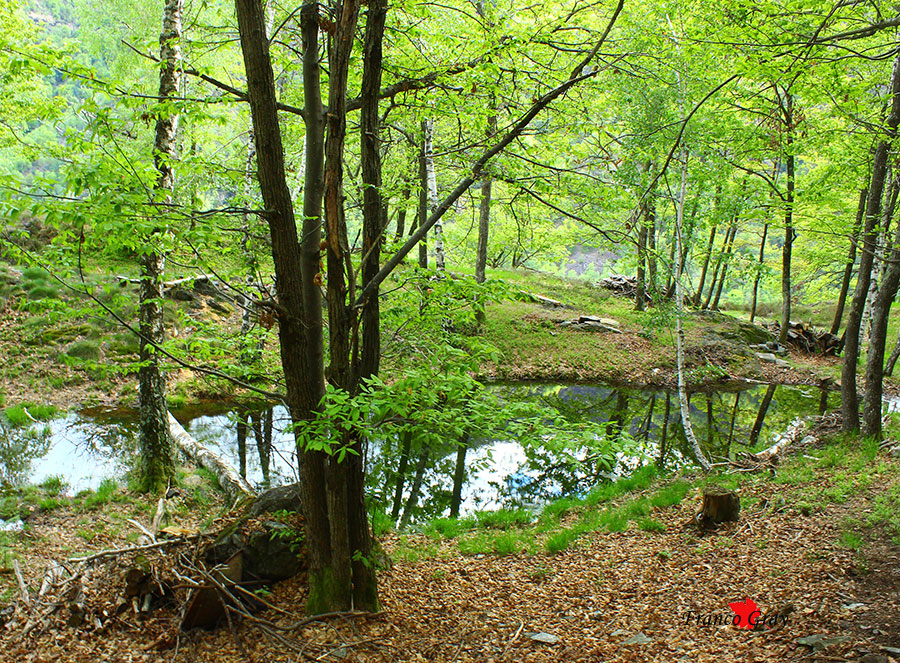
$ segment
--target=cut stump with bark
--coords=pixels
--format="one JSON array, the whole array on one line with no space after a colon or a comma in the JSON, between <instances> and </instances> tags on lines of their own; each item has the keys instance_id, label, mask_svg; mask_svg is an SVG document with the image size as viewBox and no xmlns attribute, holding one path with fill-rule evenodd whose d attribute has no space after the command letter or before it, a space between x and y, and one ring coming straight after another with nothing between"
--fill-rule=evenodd
<instances>
[{"instance_id":1,"label":"cut stump with bark","mask_svg":"<svg viewBox=\"0 0 900 663\"><path fill-rule=\"evenodd\" d=\"M726 521L738 521L740 512L740 498L736 492L717 488L704 489L702 507L701 511L697 514L696 521L700 526L709 528Z\"/></svg>"}]
</instances>

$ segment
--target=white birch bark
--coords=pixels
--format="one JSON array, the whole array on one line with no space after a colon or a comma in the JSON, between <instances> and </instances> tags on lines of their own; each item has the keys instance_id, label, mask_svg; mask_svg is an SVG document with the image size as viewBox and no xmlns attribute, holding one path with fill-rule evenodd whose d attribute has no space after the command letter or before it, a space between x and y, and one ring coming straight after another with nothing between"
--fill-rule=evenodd
<instances>
[{"instance_id":1,"label":"white birch bark","mask_svg":"<svg viewBox=\"0 0 900 663\"><path fill-rule=\"evenodd\" d=\"M437 208L439 203L438 199L433 150L434 124L432 119L428 119L423 122L424 133L423 144L423 150L427 187L428 210L430 216ZM445 259L442 221L438 221L433 227L435 246L434 250L436 268L440 271L445 270Z\"/></svg>"},{"instance_id":2,"label":"white birch bark","mask_svg":"<svg viewBox=\"0 0 900 663\"><path fill-rule=\"evenodd\" d=\"M147 241L150 246L140 257L141 279L139 302L139 319L141 367L138 372L139 384L140 439L140 473L143 489L154 490L175 472L171 441L168 431L165 378L160 367L156 347L163 342L164 330L162 305L165 255L152 245L169 232L164 221L159 223ZM177 96L182 78L181 53L182 20L184 5L183 0L165 0L162 31L160 37L160 71L158 101L162 103ZM154 160L157 176L154 190L163 192L162 201L168 203L172 202L175 182L174 163L177 157L178 113L173 113L158 116L155 127Z\"/></svg>"},{"instance_id":3,"label":"white birch bark","mask_svg":"<svg viewBox=\"0 0 900 663\"><path fill-rule=\"evenodd\" d=\"M676 293L676 363L681 419L686 438L698 462L705 471L709 471L712 467L703 453L692 427L684 371L684 349L685 337L683 324L684 308L684 295L682 281L683 265L682 234L688 170L688 153L683 144L680 149L680 159L682 164L680 185L676 208L676 254L677 258L675 279ZM684 122L685 118L681 74L675 72L678 85L678 100L679 112ZM673 37L680 55L680 47L670 20L670 27L673 31Z\"/></svg>"}]
</instances>

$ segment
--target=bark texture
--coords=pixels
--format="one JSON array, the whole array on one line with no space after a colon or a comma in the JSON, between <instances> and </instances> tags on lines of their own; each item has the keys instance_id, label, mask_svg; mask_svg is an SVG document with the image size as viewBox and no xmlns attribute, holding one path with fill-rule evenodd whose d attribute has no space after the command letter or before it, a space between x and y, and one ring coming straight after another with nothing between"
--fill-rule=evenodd
<instances>
[{"instance_id":1,"label":"bark texture","mask_svg":"<svg viewBox=\"0 0 900 663\"><path fill-rule=\"evenodd\" d=\"M172 442L169 431L164 377L155 348L163 342L163 282L166 257L159 249L151 249L141 256L141 275L139 308L140 358L142 363L139 373L141 483L144 490L154 490L164 485L175 472ZM160 81L158 99L161 104L177 95L181 77L181 47L183 0L166 0L160 42ZM167 113L157 119L155 130L154 161L158 175L155 188L160 194L161 202L172 203L175 179L174 164L177 154L178 113ZM153 234L158 237L166 233L165 227L158 227Z\"/></svg>"},{"instance_id":2,"label":"bark texture","mask_svg":"<svg viewBox=\"0 0 900 663\"><path fill-rule=\"evenodd\" d=\"M853 432L859 429L859 402L856 383L860 344L861 323L869 287L875 250L875 239L879 220L881 216L881 204L885 181L890 144L900 123L900 56L894 62L891 84L891 104L885 134L878 142L873 159L872 175L867 198L865 223L862 234L863 246L859 264L856 288L847 321L841 379L841 399L842 425L844 432Z\"/></svg>"}]
</instances>

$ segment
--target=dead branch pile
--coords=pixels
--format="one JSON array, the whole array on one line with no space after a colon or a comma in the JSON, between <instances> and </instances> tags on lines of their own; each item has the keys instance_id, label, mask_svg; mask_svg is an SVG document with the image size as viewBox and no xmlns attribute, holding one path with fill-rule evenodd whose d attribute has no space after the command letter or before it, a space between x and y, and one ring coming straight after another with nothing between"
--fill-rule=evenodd
<instances>
[{"instance_id":1,"label":"dead branch pile","mask_svg":"<svg viewBox=\"0 0 900 663\"><path fill-rule=\"evenodd\" d=\"M637 288L637 278L623 275L612 275L600 281L600 287L609 290L618 295L632 299L636 298ZM647 302L651 301L650 295L645 291L644 296Z\"/></svg>"},{"instance_id":2,"label":"dead branch pile","mask_svg":"<svg viewBox=\"0 0 900 663\"><path fill-rule=\"evenodd\" d=\"M800 351L811 354L836 356L843 350L843 339L824 330L816 328L801 321L802 322L790 322L788 331L787 344ZM780 323L773 322L768 325L768 329L777 337L780 333Z\"/></svg>"},{"instance_id":3,"label":"dead branch pile","mask_svg":"<svg viewBox=\"0 0 900 663\"><path fill-rule=\"evenodd\" d=\"M112 628L148 632L157 651L176 647L182 630L226 624L233 630L233 619L249 620L277 639L285 639L270 622L254 614L270 606L256 591L274 582L299 575L305 568L305 550L301 545L301 516L279 514L278 522L263 514L255 516L244 515L220 524L217 534L189 533L175 526L155 531L157 523L148 527L133 522L143 533L145 543L57 561L48 568L36 592L18 573L19 594L0 619L7 632L18 633L21 644L47 633L54 634L69 628L84 632L103 633Z\"/></svg>"}]
</instances>

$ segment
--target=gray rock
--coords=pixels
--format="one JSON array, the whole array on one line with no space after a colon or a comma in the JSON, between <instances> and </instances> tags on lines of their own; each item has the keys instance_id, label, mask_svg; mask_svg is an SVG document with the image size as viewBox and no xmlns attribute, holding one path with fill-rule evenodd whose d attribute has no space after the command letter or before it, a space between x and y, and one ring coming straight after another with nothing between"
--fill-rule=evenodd
<instances>
[{"instance_id":1,"label":"gray rock","mask_svg":"<svg viewBox=\"0 0 900 663\"><path fill-rule=\"evenodd\" d=\"M253 533L243 549L243 567L247 575L268 581L278 581L290 578L298 574L305 566L299 555L302 539L302 533L282 523L266 522L265 531Z\"/></svg>"},{"instance_id":2,"label":"gray rock","mask_svg":"<svg viewBox=\"0 0 900 663\"><path fill-rule=\"evenodd\" d=\"M254 499L247 512L252 518L263 513L271 513L282 510L291 511L295 511L299 510L300 500L300 483L295 483L271 488L263 492Z\"/></svg>"},{"instance_id":3,"label":"gray rock","mask_svg":"<svg viewBox=\"0 0 900 663\"><path fill-rule=\"evenodd\" d=\"M762 362L769 363L775 363L778 361L776 357L773 353L769 352L758 352L757 355L758 359Z\"/></svg>"},{"instance_id":4,"label":"gray rock","mask_svg":"<svg viewBox=\"0 0 900 663\"><path fill-rule=\"evenodd\" d=\"M832 645L842 643L848 641L850 637L844 636L829 636L825 634L815 634L799 638L794 641L794 643L810 647L815 651L820 651Z\"/></svg>"},{"instance_id":5,"label":"gray rock","mask_svg":"<svg viewBox=\"0 0 900 663\"><path fill-rule=\"evenodd\" d=\"M555 644L559 642L560 638L556 636L549 633L543 632L539 632L535 633L530 633L526 635L533 641L545 644Z\"/></svg>"},{"instance_id":6,"label":"gray rock","mask_svg":"<svg viewBox=\"0 0 900 663\"><path fill-rule=\"evenodd\" d=\"M630 645L631 644L635 644L642 645L650 643L654 641L641 632L638 633L625 640L622 644Z\"/></svg>"}]
</instances>

